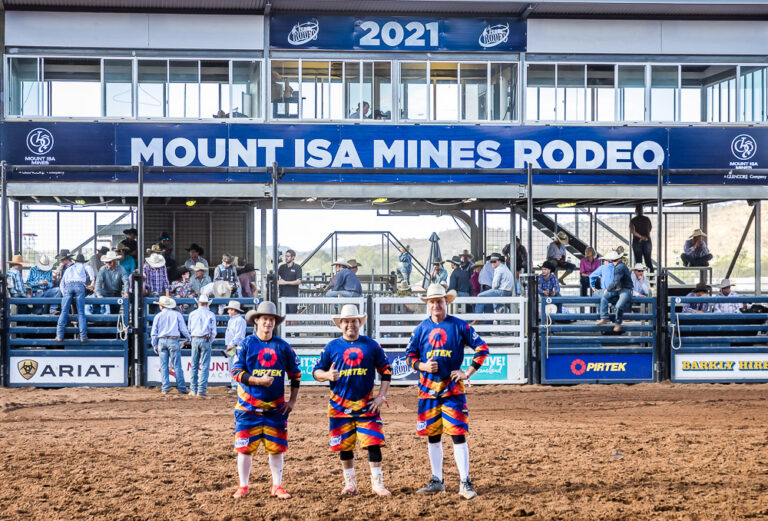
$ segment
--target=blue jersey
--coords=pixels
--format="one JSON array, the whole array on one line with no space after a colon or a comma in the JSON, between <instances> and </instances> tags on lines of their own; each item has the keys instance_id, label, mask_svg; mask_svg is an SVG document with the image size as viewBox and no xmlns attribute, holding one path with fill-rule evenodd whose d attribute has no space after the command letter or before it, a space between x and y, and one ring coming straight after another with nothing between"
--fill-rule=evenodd
<instances>
[{"instance_id":1,"label":"blue jersey","mask_svg":"<svg viewBox=\"0 0 768 521\"><path fill-rule=\"evenodd\" d=\"M339 337L326 345L313 369L327 371L333 363L340 373L340 378L335 382L330 382L331 395L328 411L329 417L347 417L370 416L368 409L369 405L373 400L373 391L375 380L375 371L379 372L384 380L391 378L391 367L383 350L376 341L366 336L361 336L356 340L351 342Z\"/></svg>"},{"instance_id":2,"label":"blue jersey","mask_svg":"<svg viewBox=\"0 0 768 521\"><path fill-rule=\"evenodd\" d=\"M254 334L245 338L237 349L235 356L235 361L231 370L232 377L241 384L238 387L238 401L235 410L258 414L266 414L281 410L285 401L285 377L299 382L301 377L297 356L289 344L282 339L274 336L268 341L262 341ZM265 376L270 376L274 379L269 387L259 386L252 386L241 383L245 374L258 377Z\"/></svg>"},{"instance_id":3,"label":"blue jersey","mask_svg":"<svg viewBox=\"0 0 768 521\"><path fill-rule=\"evenodd\" d=\"M434 360L438 362L438 373L420 372L419 393L420 398L430 398L463 394L464 390L463 382L453 382L450 377L452 371L460 369L463 363L465 346L473 348L475 352L472 364L478 370L488 355L488 346L468 323L448 314L442 322L436 324L429 318L425 319L413 332L406 351L406 355L409 365L415 369L416 362L427 362L434 354Z\"/></svg>"}]
</instances>

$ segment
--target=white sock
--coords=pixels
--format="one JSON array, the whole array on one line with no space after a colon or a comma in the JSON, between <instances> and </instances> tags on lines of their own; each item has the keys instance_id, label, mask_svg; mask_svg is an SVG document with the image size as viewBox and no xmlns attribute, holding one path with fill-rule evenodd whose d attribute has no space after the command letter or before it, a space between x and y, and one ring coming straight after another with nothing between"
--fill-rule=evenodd
<instances>
[{"instance_id":1,"label":"white sock","mask_svg":"<svg viewBox=\"0 0 768 521\"><path fill-rule=\"evenodd\" d=\"M372 466L370 467L371 471L371 475L372 479L375 479L383 477L383 473L382 468L381 466Z\"/></svg>"},{"instance_id":2,"label":"white sock","mask_svg":"<svg viewBox=\"0 0 768 521\"><path fill-rule=\"evenodd\" d=\"M455 460L459 471L460 479L463 481L467 479L469 475L469 454L468 445L466 442L459 444L454 443L453 447Z\"/></svg>"},{"instance_id":3,"label":"white sock","mask_svg":"<svg viewBox=\"0 0 768 521\"><path fill-rule=\"evenodd\" d=\"M282 482L282 478L284 459L284 453L279 453L277 454L269 454L269 465L271 470L272 476L273 485L279 486Z\"/></svg>"},{"instance_id":4,"label":"white sock","mask_svg":"<svg viewBox=\"0 0 768 521\"><path fill-rule=\"evenodd\" d=\"M346 482L350 480L355 478L355 468L353 467L351 468L345 468L343 469L343 473L345 481Z\"/></svg>"},{"instance_id":5,"label":"white sock","mask_svg":"<svg viewBox=\"0 0 768 521\"><path fill-rule=\"evenodd\" d=\"M428 449L432 475L441 480L443 479L443 450L442 441L435 443L428 443Z\"/></svg>"},{"instance_id":6,"label":"white sock","mask_svg":"<svg viewBox=\"0 0 768 521\"><path fill-rule=\"evenodd\" d=\"M252 462L252 456L241 453L238 453L237 460L237 464L240 483L240 486L247 487L249 482L249 475L251 470Z\"/></svg>"}]
</instances>

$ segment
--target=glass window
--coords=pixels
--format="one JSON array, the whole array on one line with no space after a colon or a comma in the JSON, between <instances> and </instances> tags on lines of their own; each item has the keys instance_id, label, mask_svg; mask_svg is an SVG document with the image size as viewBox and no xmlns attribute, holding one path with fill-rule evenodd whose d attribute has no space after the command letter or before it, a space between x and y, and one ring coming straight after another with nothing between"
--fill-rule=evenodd
<instances>
[{"instance_id":1,"label":"glass window","mask_svg":"<svg viewBox=\"0 0 768 521\"><path fill-rule=\"evenodd\" d=\"M6 110L9 115L36 116L41 115L40 98L41 83L38 76L38 58L9 58L9 71L10 79L8 93L8 104Z\"/></svg>"},{"instance_id":2,"label":"glass window","mask_svg":"<svg viewBox=\"0 0 768 521\"><path fill-rule=\"evenodd\" d=\"M198 118L200 114L199 89L199 65L198 61L192 61L170 60L169 66L168 109L168 116L172 118Z\"/></svg>"},{"instance_id":3,"label":"glass window","mask_svg":"<svg viewBox=\"0 0 768 521\"><path fill-rule=\"evenodd\" d=\"M526 119L532 121L555 120L555 65L533 64L527 65L526 106Z\"/></svg>"},{"instance_id":4,"label":"glass window","mask_svg":"<svg viewBox=\"0 0 768 521\"><path fill-rule=\"evenodd\" d=\"M563 65L561 64L557 66L557 96L556 119L562 121L585 121L585 65Z\"/></svg>"},{"instance_id":5,"label":"glass window","mask_svg":"<svg viewBox=\"0 0 768 521\"><path fill-rule=\"evenodd\" d=\"M587 65L587 121L601 122L615 121L615 67L612 65Z\"/></svg>"},{"instance_id":6,"label":"glass window","mask_svg":"<svg viewBox=\"0 0 768 521\"><path fill-rule=\"evenodd\" d=\"M109 59L104 59L104 83L103 87L104 93L104 114L108 117L133 117L133 91L132 87L133 79L133 63L131 60Z\"/></svg>"},{"instance_id":7,"label":"glass window","mask_svg":"<svg viewBox=\"0 0 768 521\"><path fill-rule=\"evenodd\" d=\"M706 105L702 106L702 100L707 99L702 95L706 92L705 83L706 71L709 67L705 65L681 66L681 80L680 101L681 111L680 120L684 122L698 122L707 121L707 114Z\"/></svg>"},{"instance_id":8,"label":"glass window","mask_svg":"<svg viewBox=\"0 0 768 521\"><path fill-rule=\"evenodd\" d=\"M345 111L344 109L345 118L354 119L371 118L370 102L366 100L361 103L361 77L360 62L356 61L349 61L344 63L344 81Z\"/></svg>"},{"instance_id":9,"label":"glass window","mask_svg":"<svg viewBox=\"0 0 768 521\"><path fill-rule=\"evenodd\" d=\"M430 92L432 109L431 114L431 120L441 120L458 121L459 90L458 85L458 63L436 63L434 62L430 64Z\"/></svg>"},{"instance_id":10,"label":"glass window","mask_svg":"<svg viewBox=\"0 0 768 521\"><path fill-rule=\"evenodd\" d=\"M678 72L678 67L676 66L651 66L651 120L661 122L676 120L677 106Z\"/></svg>"},{"instance_id":11,"label":"glass window","mask_svg":"<svg viewBox=\"0 0 768 521\"><path fill-rule=\"evenodd\" d=\"M487 111L488 107L488 63L460 63L461 93L461 119L473 121L489 119Z\"/></svg>"},{"instance_id":12,"label":"glass window","mask_svg":"<svg viewBox=\"0 0 768 521\"><path fill-rule=\"evenodd\" d=\"M363 62L363 96L364 100L371 100L372 108L373 120L392 120L392 91L391 64L386 62Z\"/></svg>"},{"instance_id":13,"label":"glass window","mask_svg":"<svg viewBox=\"0 0 768 521\"><path fill-rule=\"evenodd\" d=\"M402 119L417 120L427 120L427 65L423 61L422 63L400 63L400 114Z\"/></svg>"},{"instance_id":14,"label":"glass window","mask_svg":"<svg viewBox=\"0 0 768 521\"><path fill-rule=\"evenodd\" d=\"M272 118L299 118L299 65L298 61L273 61L271 64L271 91L272 113Z\"/></svg>"},{"instance_id":15,"label":"glass window","mask_svg":"<svg viewBox=\"0 0 768 521\"><path fill-rule=\"evenodd\" d=\"M491 90L491 120L514 120L518 118L517 111L517 85L518 81L517 68L517 64L511 63L491 63L491 74L490 78Z\"/></svg>"},{"instance_id":16,"label":"glass window","mask_svg":"<svg viewBox=\"0 0 768 521\"><path fill-rule=\"evenodd\" d=\"M55 117L99 117L102 113L101 90L101 62L97 59L46 58L43 61L43 79L45 83L44 95L45 107L44 115L49 115Z\"/></svg>"},{"instance_id":17,"label":"glass window","mask_svg":"<svg viewBox=\"0 0 768 521\"><path fill-rule=\"evenodd\" d=\"M641 65L618 65L617 79L619 102L619 120L626 121L643 121L645 118L646 107L645 106L645 66Z\"/></svg>"},{"instance_id":18,"label":"glass window","mask_svg":"<svg viewBox=\"0 0 768 521\"><path fill-rule=\"evenodd\" d=\"M344 85L343 81L344 75L344 66L343 62L331 62L330 67L330 77L331 119L344 119L346 115L344 108Z\"/></svg>"},{"instance_id":19,"label":"glass window","mask_svg":"<svg viewBox=\"0 0 768 521\"><path fill-rule=\"evenodd\" d=\"M706 98L705 104L707 117L707 121L714 122L736 122L736 66L706 66L702 80L707 87L705 92Z\"/></svg>"},{"instance_id":20,"label":"glass window","mask_svg":"<svg viewBox=\"0 0 768 521\"><path fill-rule=\"evenodd\" d=\"M166 103L166 85L168 80L167 71L167 60L139 60L137 74L138 78L137 95L138 117L163 117L166 113L165 109Z\"/></svg>"},{"instance_id":21,"label":"glass window","mask_svg":"<svg viewBox=\"0 0 768 521\"><path fill-rule=\"evenodd\" d=\"M231 117L236 118L258 118L262 117L260 108L261 98L261 62L255 61L232 61L232 88Z\"/></svg>"},{"instance_id":22,"label":"glass window","mask_svg":"<svg viewBox=\"0 0 768 521\"><path fill-rule=\"evenodd\" d=\"M302 61L302 81L301 86L302 98L302 118L307 119L329 119L330 115L330 89L329 62L325 61L320 62Z\"/></svg>"},{"instance_id":23,"label":"glass window","mask_svg":"<svg viewBox=\"0 0 768 521\"><path fill-rule=\"evenodd\" d=\"M740 120L748 122L763 122L768 120L768 112L766 109L766 90L768 83L768 68L763 66L741 66L740 71L740 92L739 92L741 108Z\"/></svg>"},{"instance_id":24,"label":"glass window","mask_svg":"<svg viewBox=\"0 0 768 521\"><path fill-rule=\"evenodd\" d=\"M200 115L204 118L225 118L230 117L229 61L200 61Z\"/></svg>"}]
</instances>

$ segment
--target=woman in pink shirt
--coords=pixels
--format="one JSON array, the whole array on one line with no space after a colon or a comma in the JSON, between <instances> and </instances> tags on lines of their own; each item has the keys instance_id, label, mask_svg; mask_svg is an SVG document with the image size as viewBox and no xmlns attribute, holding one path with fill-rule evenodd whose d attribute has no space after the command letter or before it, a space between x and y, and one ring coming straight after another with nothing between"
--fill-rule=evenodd
<instances>
[{"instance_id":1,"label":"woman in pink shirt","mask_svg":"<svg viewBox=\"0 0 768 521\"><path fill-rule=\"evenodd\" d=\"M600 265L600 260L596 258L594 248L588 247L585 252L585 257L581 259L580 264L581 297L589 296L590 281L589 283L589 275L597 269Z\"/></svg>"}]
</instances>

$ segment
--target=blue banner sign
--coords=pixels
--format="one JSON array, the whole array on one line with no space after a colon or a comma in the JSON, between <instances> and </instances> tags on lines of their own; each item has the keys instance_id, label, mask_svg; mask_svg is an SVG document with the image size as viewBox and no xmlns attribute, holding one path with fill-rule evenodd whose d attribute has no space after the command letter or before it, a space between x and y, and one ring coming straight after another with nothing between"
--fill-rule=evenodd
<instances>
[{"instance_id":1,"label":"blue banner sign","mask_svg":"<svg viewBox=\"0 0 768 521\"><path fill-rule=\"evenodd\" d=\"M276 15L270 19L270 47L277 49L365 50L372 51L462 51L521 52L526 50L526 22L516 19L432 18L410 17L371 17Z\"/></svg>"},{"instance_id":2,"label":"blue banner sign","mask_svg":"<svg viewBox=\"0 0 768 521\"><path fill-rule=\"evenodd\" d=\"M576 354L550 354L546 361L545 381L580 381L615 380L619 381L636 380L653 380L653 357L651 353L616 354Z\"/></svg>"},{"instance_id":3,"label":"blue banner sign","mask_svg":"<svg viewBox=\"0 0 768 521\"><path fill-rule=\"evenodd\" d=\"M656 184L656 175L637 177L620 173L636 169L654 169L659 165L673 169L747 169L768 167L768 128L711 128L494 126L279 124L1 122L2 150L0 158L13 165L135 165L141 162L151 166L268 167L274 162L287 169L283 182L392 183L484 183L489 184L526 183L525 175L495 174L496 168L523 169L529 162L534 168L576 171L560 175L538 173L537 184ZM147 177L148 182L268 182L268 175L225 173L153 174ZM767 176L745 172L734 174L699 173L665 180L669 184L768 184ZM135 174L73 172L67 173L16 173L8 180L135 181ZM337 169L337 173L297 173L292 168ZM601 169L615 172L609 176L584 175L578 169ZM387 168L388 172L360 175L357 168ZM430 174L431 169L451 169L456 174ZM402 175L396 171L410 169Z\"/></svg>"}]
</instances>

